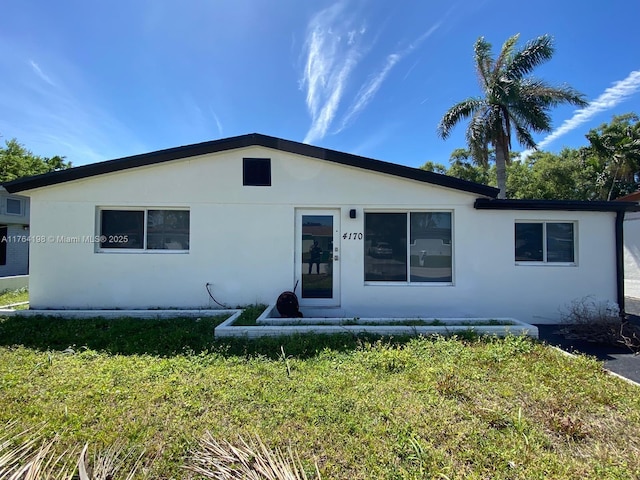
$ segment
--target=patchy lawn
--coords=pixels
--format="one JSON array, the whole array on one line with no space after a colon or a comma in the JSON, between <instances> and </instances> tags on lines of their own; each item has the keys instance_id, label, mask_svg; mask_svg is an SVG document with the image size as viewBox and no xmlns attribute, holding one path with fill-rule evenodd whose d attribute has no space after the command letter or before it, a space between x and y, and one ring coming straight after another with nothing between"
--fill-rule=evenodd
<instances>
[{"instance_id":1,"label":"patchy lawn","mask_svg":"<svg viewBox=\"0 0 640 480\"><path fill-rule=\"evenodd\" d=\"M143 471L149 479L196 478L182 468L185 458L207 429L216 439L233 441L258 434L269 447L294 447L310 475L316 461L323 478L349 479L488 478L520 479L541 478L637 478L640 474L640 393L638 388L605 374L600 363L585 357L571 359L524 337L497 339L460 338L366 339L349 336L302 336L251 341L212 338L213 327L223 319L121 320L76 320L0 318L0 425L14 420L16 429L42 426L45 437L60 434L60 447L75 447L87 442L99 449L118 443L145 450Z\"/></svg>"},{"instance_id":2,"label":"patchy lawn","mask_svg":"<svg viewBox=\"0 0 640 480\"><path fill-rule=\"evenodd\" d=\"M29 301L29 293L27 288L23 288L18 290L12 291L8 291L0 292L0 306L3 306L23 302Z\"/></svg>"}]
</instances>

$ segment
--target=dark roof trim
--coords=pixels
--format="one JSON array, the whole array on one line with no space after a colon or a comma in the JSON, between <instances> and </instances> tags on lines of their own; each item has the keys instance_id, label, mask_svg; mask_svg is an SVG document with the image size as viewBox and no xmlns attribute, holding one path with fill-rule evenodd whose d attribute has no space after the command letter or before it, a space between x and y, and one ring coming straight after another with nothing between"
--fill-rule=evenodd
<instances>
[{"instance_id":1,"label":"dark roof trim","mask_svg":"<svg viewBox=\"0 0 640 480\"><path fill-rule=\"evenodd\" d=\"M474 204L474 208L482 210L531 210L564 211L581 211L604 212L640 211L640 207L637 203L631 202L603 201L584 201L562 200L529 200L507 199L497 199L477 198Z\"/></svg>"},{"instance_id":2,"label":"dark roof trim","mask_svg":"<svg viewBox=\"0 0 640 480\"><path fill-rule=\"evenodd\" d=\"M254 133L240 136L173 148L76 167L69 169L14 180L3 184L7 191L11 193L49 186L133 168L201 155L254 146L260 146L328 161L340 164L364 169L477 194L493 197L497 196L498 190L492 187L414 168L291 141Z\"/></svg>"}]
</instances>

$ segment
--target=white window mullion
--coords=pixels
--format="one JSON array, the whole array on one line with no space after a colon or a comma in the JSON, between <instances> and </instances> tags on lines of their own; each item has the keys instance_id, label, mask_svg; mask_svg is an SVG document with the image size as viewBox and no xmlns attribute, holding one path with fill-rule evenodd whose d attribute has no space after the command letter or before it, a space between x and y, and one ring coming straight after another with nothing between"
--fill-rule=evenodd
<instances>
[{"instance_id":1,"label":"white window mullion","mask_svg":"<svg viewBox=\"0 0 640 480\"><path fill-rule=\"evenodd\" d=\"M548 252L547 231L547 222L542 222L543 228L543 262L546 264L548 261Z\"/></svg>"},{"instance_id":2,"label":"white window mullion","mask_svg":"<svg viewBox=\"0 0 640 480\"><path fill-rule=\"evenodd\" d=\"M148 209L144 210L143 222L144 222L143 226L143 230L144 234L143 235L143 250L147 250L147 235L148 215Z\"/></svg>"},{"instance_id":3,"label":"white window mullion","mask_svg":"<svg viewBox=\"0 0 640 480\"><path fill-rule=\"evenodd\" d=\"M411 217L411 213L407 212L407 217L406 227L407 225L406 234L406 265L407 283L411 283L411 275L410 252L410 247Z\"/></svg>"}]
</instances>

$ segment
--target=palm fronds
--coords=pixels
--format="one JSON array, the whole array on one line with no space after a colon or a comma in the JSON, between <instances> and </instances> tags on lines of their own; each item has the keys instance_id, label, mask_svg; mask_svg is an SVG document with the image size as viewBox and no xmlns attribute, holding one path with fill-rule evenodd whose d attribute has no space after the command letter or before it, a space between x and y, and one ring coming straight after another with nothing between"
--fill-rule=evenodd
<instances>
[{"instance_id":1,"label":"palm fronds","mask_svg":"<svg viewBox=\"0 0 640 480\"><path fill-rule=\"evenodd\" d=\"M4 426L4 432L0 437L0 479L7 480L133 480L141 469L145 452L135 448L127 449L123 443L119 442L90 456L88 443L82 449L76 448L66 449L59 454L61 439L57 436L47 440L42 433L44 427L18 431L14 422ZM197 449L187 458L184 468L204 478L224 480L322 480L316 463L313 477L308 476L297 453L290 447L285 451L278 449L270 450L258 436L251 443L239 438L236 445L226 441L218 441L207 431L200 441Z\"/></svg>"},{"instance_id":2,"label":"palm fronds","mask_svg":"<svg viewBox=\"0 0 640 480\"><path fill-rule=\"evenodd\" d=\"M7 480L108 480L122 479L132 480L141 465L142 452L138 457L131 468L127 468L134 454L134 450L125 450L123 446L118 444L106 450L97 452L89 462L88 444L80 451L76 448L65 449L60 453L56 453L59 449L60 440L58 436L48 439L44 438L41 428L37 430L30 429L17 431L15 423L10 423L4 426L4 432L0 439L0 478Z\"/></svg>"},{"instance_id":3,"label":"palm fronds","mask_svg":"<svg viewBox=\"0 0 640 480\"><path fill-rule=\"evenodd\" d=\"M546 34L528 42L521 50L516 50L519 33L506 40L494 61L492 57L491 44L481 37L475 42L474 49L476 70L483 96L468 99L453 106L443 116L438 126L438 132L441 138L446 139L456 124L465 119L471 118L466 134L469 149L478 163L485 164L487 160L487 153L490 144L496 151L496 162L510 159L512 129L519 142L527 148L536 148L531 132L541 133L552 131L551 118L547 111L551 108L564 103L580 106L588 105L583 95L568 86L553 87L540 80L528 76L535 67L551 58L554 51L552 38ZM500 198L505 198L506 184L499 178ZM504 165L498 165L498 171L504 171Z\"/></svg>"},{"instance_id":4,"label":"palm fronds","mask_svg":"<svg viewBox=\"0 0 640 480\"><path fill-rule=\"evenodd\" d=\"M248 443L240 438L236 446L227 441L218 441L207 431L199 443L199 449L192 454L188 464L185 468L206 478L224 480L309 480L296 453L289 447L286 453L278 449L272 451L257 437L254 442ZM315 478L321 479L317 464L315 470Z\"/></svg>"}]
</instances>

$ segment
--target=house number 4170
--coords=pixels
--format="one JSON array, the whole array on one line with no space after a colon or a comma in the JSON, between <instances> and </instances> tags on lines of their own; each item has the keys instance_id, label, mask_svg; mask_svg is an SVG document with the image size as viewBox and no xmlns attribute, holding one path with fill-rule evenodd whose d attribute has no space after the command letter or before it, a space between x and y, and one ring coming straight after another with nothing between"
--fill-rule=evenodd
<instances>
[{"instance_id":1,"label":"house number 4170","mask_svg":"<svg viewBox=\"0 0 640 480\"><path fill-rule=\"evenodd\" d=\"M352 232L354 233L344 233L342 238L346 240L362 240L363 238L363 233L358 233Z\"/></svg>"}]
</instances>

